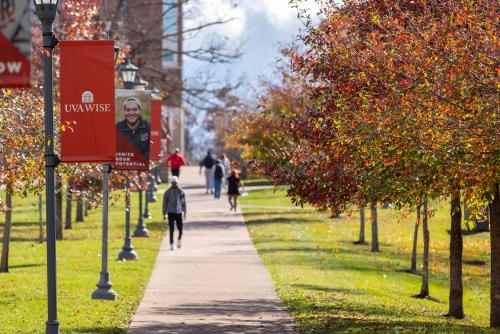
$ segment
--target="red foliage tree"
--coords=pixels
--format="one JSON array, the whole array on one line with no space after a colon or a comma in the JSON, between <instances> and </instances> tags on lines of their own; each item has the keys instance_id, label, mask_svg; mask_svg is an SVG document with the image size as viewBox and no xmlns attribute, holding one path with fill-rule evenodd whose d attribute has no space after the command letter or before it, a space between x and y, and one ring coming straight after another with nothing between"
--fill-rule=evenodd
<instances>
[{"instance_id":1,"label":"red foliage tree","mask_svg":"<svg viewBox=\"0 0 500 334\"><path fill-rule=\"evenodd\" d=\"M325 1L321 12L324 18L317 28L310 23L300 45L289 50L295 77L301 80L302 86L280 96L270 94L270 100L287 107L275 111L267 106L267 114L272 113L274 129L263 132L265 141L274 143L270 148L258 147L265 155L256 154L262 169L273 172L272 178L291 184L291 190L301 201L314 203L317 198L310 198L311 191L323 193L334 207L342 208L348 203L362 200L394 202L399 205L420 205L430 199L446 196L451 198L450 283L450 316L460 318L464 316L462 302L462 242L460 205L462 196L480 206L494 199L494 184L499 182L499 156L497 67L498 1L443 1L431 0L419 1L347 0L339 7L332 1ZM324 170L334 170L336 188L314 185L315 180L325 180ZM498 292L492 289L492 327L500 320ZM492 215L492 229L499 227L498 216ZM500 260L497 254L492 254L492 269ZM307 104L296 100L307 94ZM303 179L312 180L313 184L302 184ZM286 81L280 90L287 92ZM344 192L350 196L337 196Z\"/></svg>"}]
</instances>

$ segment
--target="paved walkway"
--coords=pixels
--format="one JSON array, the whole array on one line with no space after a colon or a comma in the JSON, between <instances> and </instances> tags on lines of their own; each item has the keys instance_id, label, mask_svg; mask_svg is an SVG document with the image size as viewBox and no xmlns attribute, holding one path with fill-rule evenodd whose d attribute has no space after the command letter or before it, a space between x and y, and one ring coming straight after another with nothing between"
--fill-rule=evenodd
<instances>
[{"instance_id":1,"label":"paved walkway","mask_svg":"<svg viewBox=\"0 0 500 334\"><path fill-rule=\"evenodd\" d=\"M168 236L163 241L159 255L143 299L130 325L129 334L157 334L161 333L184 334L262 333L280 334L295 333L292 322L276 293L269 275L258 255L250 239L241 213L231 213L225 196L219 200L215 200L202 189L195 187L204 181L193 166L182 169L181 186L187 186L188 220L185 226L182 249L170 252Z\"/></svg>"}]
</instances>

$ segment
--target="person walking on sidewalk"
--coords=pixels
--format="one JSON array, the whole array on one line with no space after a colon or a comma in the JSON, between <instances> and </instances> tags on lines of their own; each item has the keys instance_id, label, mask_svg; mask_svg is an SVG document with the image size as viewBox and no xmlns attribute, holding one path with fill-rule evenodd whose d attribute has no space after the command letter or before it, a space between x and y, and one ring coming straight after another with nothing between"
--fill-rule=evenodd
<instances>
[{"instance_id":1,"label":"person walking on sidewalk","mask_svg":"<svg viewBox=\"0 0 500 334\"><path fill-rule=\"evenodd\" d=\"M186 219L186 204L185 193L178 185L178 179L175 175L169 178L171 185L165 192L163 196L163 220L168 219L170 243L170 250L174 251L174 225L176 225L178 230L177 248L181 248L181 242L183 231L183 218Z\"/></svg>"},{"instance_id":2,"label":"person walking on sidewalk","mask_svg":"<svg viewBox=\"0 0 500 334\"><path fill-rule=\"evenodd\" d=\"M180 148L176 148L174 154L172 155L167 159L167 163L171 169L172 175L175 176L179 177L180 175L180 168L185 165L185 160L183 156L180 152Z\"/></svg>"},{"instance_id":3,"label":"person walking on sidewalk","mask_svg":"<svg viewBox=\"0 0 500 334\"><path fill-rule=\"evenodd\" d=\"M200 162L200 168L199 173L201 176L202 169L204 166L205 170L204 172L206 184L206 192L208 195L208 192L213 193L213 186L212 169L215 163L215 161L211 154L211 153L210 149L204 159Z\"/></svg>"},{"instance_id":4,"label":"person walking on sidewalk","mask_svg":"<svg viewBox=\"0 0 500 334\"><path fill-rule=\"evenodd\" d=\"M216 164L213 167L213 171L212 171L214 182L214 197L218 200L221 196L221 190L224 177L225 174L223 165L222 165L220 160L216 160Z\"/></svg>"},{"instance_id":5,"label":"person walking on sidewalk","mask_svg":"<svg viewBox=\"0 0 500 334\"><path fill-rule=\"evenodd\" d=\"M220 158L221 162L222 167L223 166L225 175L230 175L231 169L231 163L229 159L226 154L222 154ZM223 182L223 187L227 185L227 179L224 179Z\"/></svg>"},{"instance_id":6,"label":"person walking on sidewalk","mask_svg":"<svg viewBox=\"0 0 500 334\"><path fill-rule=\"evenodd\" d=\"M234 210L236 213L237 209L237 204L238 196L240 196L239 187L243 186L240 179L237 171L236 170L232 170L230 177L227 178L228 186L228 199L230 206L231 206L230 211Z\"/></svg>"},{"instance_id":7,"label":"person walking on sidewalk","mask_svg":"<svg viewBox=\"0 0 500 334\"><path fill-rule=\"evenodd\" d=\"M222 166L224 167L225 174L228 175L230 174L231 170L231 162L227 156L226 154L222 154L220 158Z\"/></svg>"}]
</instances>

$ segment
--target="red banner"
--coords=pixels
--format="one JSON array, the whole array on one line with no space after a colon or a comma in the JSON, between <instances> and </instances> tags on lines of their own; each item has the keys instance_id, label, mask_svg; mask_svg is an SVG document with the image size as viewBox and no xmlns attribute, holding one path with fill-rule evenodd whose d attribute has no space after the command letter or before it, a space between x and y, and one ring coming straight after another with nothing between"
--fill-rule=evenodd
<instances>
[{"instance_id":1,"label":"red banner","mask_svg":"<svg viewBox=\"0 0 500 334\"><path fill-rule=\"evenodd\" d=\"M151 101L151 133L150 156L150 161L161 161L161 120L162 114L161 116L162 101L157 99Z\"/></svg>"},{"instance_id":2,"label":"red banner","mask_svg":"<svg viewBox=\"0 0 500 334\"><path fill-rule=\"evenodd\" d=\"M23 88L30 87L31 83L30 77L31 39L31 0L0 0L0 88Z\"/></svg>"},{"instance_id":3,"label":"red banner","mask_svg":"<svg viewBox=\"0 0 500 334\"><path fill-rule=\"evenodd\" d=\"M114 162L116 149L115 122L115 91L114 42L110 40L104 41L61 41L60 46L60 73L61 95L61 156L63 162Z\"/></svg>"},{"instance_id":4,"label":"red banner","mask_svg":"<svg viewBox=\"0 0 500 334\"><path fill-rule=\"evenodd\" d=\"M151 94L146 91L139 91L123 89L116 89L116 113L115 117L116 125L116 161L113 168L119 170L128 170L145 171L149 170L150 150L150 145L151 137L150 133L151 111Z\"/></svg>"}]
</instances>

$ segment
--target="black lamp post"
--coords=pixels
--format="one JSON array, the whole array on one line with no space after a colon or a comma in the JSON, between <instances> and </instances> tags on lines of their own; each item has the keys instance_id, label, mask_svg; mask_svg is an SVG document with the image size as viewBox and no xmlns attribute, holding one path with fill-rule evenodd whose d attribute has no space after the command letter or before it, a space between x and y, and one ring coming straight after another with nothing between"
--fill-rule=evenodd
<instances>
[{"instance_id":1,"label":"black lamp post","mask_svg":"<svg viewBox=\"0 0 500 334\"><path fill-rule=\"evenodd\" d=\"M138 222L136 226L136 228L133 235L135 237L150 237L149 232L145 224L144 225L143 210L143 196L142 181L138 189L139 203Z\"/></svg>"},{"instance_id":2,"label":"black lamp post","mask_svg":"<svg viewBox=\"0 0 500 334\"><path fill-rule=\"evenodd\" d=\"M142 210L143 204L143 192L142 185L141 183L138 190L139 200L139 216L137 225L133 235L136 237L149 237L149 232L144 222L144 215ZM148 84L148 82L144 80L138 75L136 75L134 83L134 87L136 90L145 91Z\"/></svg>"},{"instance_id":3,"label":"black lamp post","mask_svg":"<svg viewBox=\"0 0 500 334\"><path fill-rule=\"evenodd\" d=\"M151 195L151 189L152 181L150 177L150 175L148 175L147 178L148 179L147 184L147 188L145 192L145 207L143 215L143 218L149 219L152 218L152 217L149 211L149 206Z\"/></svg>"},{"instance_id":4,"label":"black lamp post","mask_svg":"<svg viewBox=\"0 0 500 334\"><path fill-rule=\"evenodd\" d=\"M119 72L121 78L123 82L125 90L126 89L134 89L135 87L134 85L136 76L138 71L138 67L133 64L129 59L126 59L124 63L121 66Z\"/></svg>"},{"instance_id":5,"label":"black lamp post","mask_svg":"<svg viewBox=\"0 0 500 334\"><path fill-rule=\"evenodd\" d=\"M92 293L91 297L92 299L107 300L116 300L118 296L112 288L112 284L109 278L108 265L108 213L109 191L109 176L112 169L110 164L103 164L103 201L102 224L102 266L100 274L100 278L97 284L97 289Z\"/></svg>"},{"instance_id":6,"label":"black lamp post","mask_svg":"<svg viewBox=\"0 0 500 334\"><path fill-rule=\"evenodd\" d=\"M138 255L135 251L131 241L130 226L130 182L127 176L126 184L125 209L125 237L124 244L121 251L118 256L118 260L134 260L138 259ZM134 89L134 83L138 68L134 65L126 58L125 63L121 65L119 72L125 89Z\"/></svg>"},{"instance_id":7,"label":"black lamp post","mask_svg":"<svg viewBox=\"0 0 500 334\"><path fill-rule=\"evenodd\" d=\"M52 53L58 42L54 35L52 26L57 14L57 10L58 0L34 0L37 15L42 24L43 38L43 47L46 52L42 55L44 64L44 105L45 127L45 139L44 144L45 150L46 186L46 212L47 234L47 273L48 295L48 319L46 323L46 334L59 334L59 322L57 318L56 261L56 240L55 211L54 206L55 198L54 185L55 169L59 162L58 158L54 153L53 86L53 78Z\"/></svg>"},{"instance_id":8,"label":"black lamp post","mask_svg":"<svg viewBox=\"0 0 500 334\"><path fill-rule=\"evenodd\" d=\"M112 288L112 284L109 277L110 277L108 270L108 225L109 191L109 176L112 170L112 165L106 162L103 166L103 200L102 223L102 257L101 255L102 265L100 274L100 278L97 284L97 289L92 293L91 298L101 300L116 300L118 296ZM115 65L119 55L120 48L116 47L114 49L114 57Z\"/></svg>"},{"instance_id":9,"label":"black lamp post","mask_svg":"<svg viewBox=\"0 0 500 334\"><path fill-rule=\"evenodd\" d=\"M149 201L150 203L154 203L157 202L156 192L158 189L156 185L155 178L154 174L150 174L150 181L149 186L150 196Z\"/></svg>"},{"instance_id":10,"label":"black lamp post","mask_svg":"<svg viewBox=\"0 0 500 334\"><path fill-rule=\"evenodd\" d=\"M134 250L134 248L131 242L130 229L130 182L127 176L126 185L126 194L125 198L126 204L125 209L126 207L126 221L125 242L123 246L122 245L122 250L119 254L118 259L121 260L134 260L138 259L138 255Z\"/></svg>"}]
</instances>

